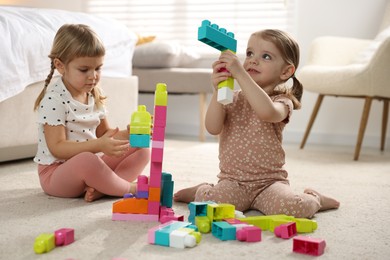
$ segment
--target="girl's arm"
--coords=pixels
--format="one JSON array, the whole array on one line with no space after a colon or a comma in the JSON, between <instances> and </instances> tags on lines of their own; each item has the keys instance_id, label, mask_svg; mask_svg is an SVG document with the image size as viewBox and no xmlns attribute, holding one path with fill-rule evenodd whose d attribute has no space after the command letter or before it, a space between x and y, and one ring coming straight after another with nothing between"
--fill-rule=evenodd
<instances>
[{"instance_id":1,"label":"girl's arm","mask_svg":"<svg viewBox=\"0 0 390 260\"><path fill-rule=\"evenodd\" d=\"M223 105L217 101L218 87L218 83L227 79L229 74L225 71L220 72L221 68L225 65L218 61L213 63L213 69L212 80L214 89L213 94L206 113L205 126L208 132L213 135L218 135L222 131L225 118L226 114Z\"/></svg>"},{"instance_id":2,"label":"girl's arm","mask_svg":"<svg viewBox=\"0 0 390 260\"><path fill-rule=\"evenodd\" d=\"M281 102L273 102L269 96L251 77L244 68L240 62L235 54L229 51L221 53L220 61L225 63L225 65L231 76L235 78L239 84L246 98L260 119L269 122L280 122L284 120L288 115L289 111L287 107Z\"/></svg>"},{"instance_id":3,"label":"girl's arm","mask_svg":"<svg viewBox=\"0 0 390 260\"><path fill-rule=\"evenodd\" d=\"M114 129L108 129L103 133L99 131L100 136L96 139L91 140L82 142L71 141L66 139L66 129L64 125L53 126L46 124L44 127L46 141L49 149L52 154L57 158L66 160L71 158L76 155L82 152L90 152L95 153L102 152L110 156L121 156L128 150L129 146L127 140L119 140L113 138L119 132L118 128Z\"/></svg>"}]
</instances>

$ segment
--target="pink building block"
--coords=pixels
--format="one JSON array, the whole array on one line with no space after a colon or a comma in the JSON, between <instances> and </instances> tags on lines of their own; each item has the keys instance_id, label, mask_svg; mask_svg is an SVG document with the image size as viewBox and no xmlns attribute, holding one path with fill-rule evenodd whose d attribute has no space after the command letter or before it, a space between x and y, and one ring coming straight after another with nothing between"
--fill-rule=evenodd
<instances>
[{"instance_id":1,"label":"pink building block","mask_svg":"<svg viewBox=\"0 0 390 260\"><path fill-rule=\"evenodd\" d=\"M244 227L236 232L236 236L237 240L241 241L252 242L257 242L261 241L261 234L262 230L259 228L255 226L247 226L249 227Z\"/></svg>"},{"instance_id":2,"label":"pink building block","mask_svg":"<svg viewBox=\"0 0 390 260\"><path fill-rule=\"evenodd\" d=\"M148 214L154 214L158 215L160 211L160 202L158 201L150 201L149 199L148 206Z\"/></svg>"},{"instance_id":3,"label":"pink building block","mask_svg":"<svg viewBox=\"0 0 390 260\"><path fill-rule=\"evenodd\" d=\"M151 161L150 166L150 181L149 186L152 187L161 187L162 169L162 163L155 162Z\"/></svg>"},{"instance_id":4,"label":"pink building block","mask_svg":"<svg viewBox=\"0 0 390 260\"><path fill-rule=\"evenodd\" d=\"M162 163L163 161L163 149L156 148L152 148L151 155L151 162L155 162Z\"/></svg>"},{"instance_id":5,"label":"pink building block","mask_svg":"<svg viewBox=\"0 0 390 260\"><path fill-rule=\"evenodd\" d=\"M306 236L297 236L293 238L293 252L298 253L316 256L318 256L323 255L326 244L325 240Z\"/></svg>"},{"instance_id":6,"label":"pink building block","mask_svg":"<svg viewBox=\"0 0 390 260\"><path fill-rule=\"evenodd\" d=\"M148 183L148 177L144 175L139 175L137 179L137 191L148 191L149 186Z\"/></svg>"},{"instance_id":7,"label":"pink building block","mask_svg":"<svg viewBox=\"0 0 390 260\"><path fill-rule=\"evenodd\" d=\"M239 224L243 224L243 223L247 224L246 223L234 218L230 218L232 219L223 219L223 221L225 221L232 225Z\"/></svg>"},{"instance_id":8,"label":"pink building block","mask_svg":"<svg viewBox=\"0 0 390 260\"><path fill-rule=\"evenodd\" d=\"M152 140L157 141L164 141L165 137L165 127L154 126L153 129Z\"/></svg>"},{"instance_id":9,"label":"pink building block","mask_svg":"<svg viewBox=\"0 0 390 260\"><path fill-rule=\"evenodd\" d=\"M57 230L56 230L54 234L55 238L55 242L56 246L64 246L70 244L74 242L74 229L68 228L62 228Z\"/></svg>"},{"instance_id":10,"label":"pink building block","mask_svg":"<svg viewBox=\"0 0 390 260\"><path fill-rule=\"evenodd\" d=\"M112 220L119 221L158 221L159 219L159 215L145 214L127 214L117 213L113 213L112 216Z\"/></svg>"},{"instance_id":11,"label":"pink building block","mask_svg":"<svg viewBox=\"0 0 390 260\"><path fill-rule=\"evenodd\" d=\"M153 142L152 140L152 148L158 148L163 149L164 147L164 141L158 141L154 140Z\"/></svg>"},{"instance_id":12,"label":"pink building block","mask_svg":"<svg viewBox=\"0 0 390 260\"><path fill-rule=\"evenodd\" d=\"M166 125L166 124L167 106L155 106L154 109L154 126L161 127L165 127Z\"/></svg>"},{"instance_id":13,"label":"pink building block","mask_svg":"<svg viewBox=\"0 0 390 260\"><path fill-rule=\"evenodd\" d=\"M295 222L291 222L289 223L283 224L279 226L275 227L274 231L275 235L279 237L284 239L288 239L296 235L297 235L297 231L296 224Z\"/></svg>"}]
</instances>

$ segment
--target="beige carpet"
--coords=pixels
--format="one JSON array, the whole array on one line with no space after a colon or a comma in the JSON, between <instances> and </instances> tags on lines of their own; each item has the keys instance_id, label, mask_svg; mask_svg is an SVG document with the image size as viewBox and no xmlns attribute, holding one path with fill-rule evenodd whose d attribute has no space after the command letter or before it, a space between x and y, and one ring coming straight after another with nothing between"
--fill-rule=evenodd
<instances>
[{"instance_id":1,"label":"beige carpet","mask_svg":"<svg viewBox=\"0 0 390 260\"><path fill-rule=\"evenodd\" d=\"M30 159L17 162L0 164L0 259L111 259L115 258L136 259L307 259L312 257L292 253L292 240L281 240L268 231L264 231L262 241L258 243L245 243L237 241L223 242L215 238L211 234L203 235L201 243L196 247L184 250L147 244L147 230L158 224L147 222L119 222L111 221L111 207L116 198L107 198L91 203L86 203L81 199L65 199L50 197L44 194L40 188L34 164ZM304 150L299 150L297 144L291 145L286 144L287 162L286 167L289 171L291 184L294 189L300 191L309 186L341 200L341 209L317 214L315 219L318 223L318 228L311 236L325 239L327 245L322 259L389 259L390 249L390 152L380 153L378 149L363 147L360 162L352 161L353 147L320 147L309 144ZM202 182L214 182L218 171L217 144L212 142L200 143L193 141L182 141L166 140L163 171L172 173L175 184L175 190ZM50 232L63 227L75 228L76 241L69 246L57 248L45 255L35 255L33 248L34 239L41 233ZM176 213L188 216L187 204L175 203L173 207ZM252 211L248 215L260 214Z\"/></svg>"}]
</instances>

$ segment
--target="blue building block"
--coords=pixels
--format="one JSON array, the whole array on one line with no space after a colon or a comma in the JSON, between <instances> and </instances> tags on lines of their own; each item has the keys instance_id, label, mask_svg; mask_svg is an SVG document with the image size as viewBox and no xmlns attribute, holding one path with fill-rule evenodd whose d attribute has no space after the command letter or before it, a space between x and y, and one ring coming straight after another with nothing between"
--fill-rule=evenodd
<instances>
[{"instance_id":1,"label":"blue building block","mask_svg":"<svg viewBox=\"0 0 390 260\"><path fill-rule=\"evenodd\" d=\"M146 148L150 147L150 135L144 134L130 134L130 146L133 147Z\"/></svg>"},{"instance_id":2,"label":"blue building block","mask_svg":"<svg viewBox=\"0 0 390 260\"><path fill-rule=\"evenodd\" d=\"M161 206L165 206L171 209L173 201L173 197L174 181L173 183L171 174L163 172L162 171L161 184L161 196L160 203L161 201Z\"/></svg>"},{"instance_id":3,"label":"blue building block","mask_svg":"<svg viewBox=\"0 0 390 260\"><path fill-rule=\"evenodd\" d=\"M198 40L208 45L221 51L230 50L236 53L237 46L237 42L234 38L234 34L232 32L228 32L223 28L219 28L219 26L215 24L211 24L209 20L203 20L201 27L198 28Z\"/></svg>"},{"instance_id":4,"label":"blue building block","mask_svg":"<svg viewBox=\"0 0 390 260\"><path fill-rule=\"evenodd\" d=\"M170 244L170 239L169 241L170 234L171 232L180 228L189 226L192 223L177 221L171 221L173 222L169 225L162 227L162 228L155 231L155 243L156 245L167 246L167 248Z\"/></svg>"},{"instance_id":5,"label":"blue building block","mask_svg":"<svg viewBox=\"0 0 390 260\"><path fill-rule=\"evenodd\" d=\"M195 222L195 217L198 216L207 216L207 204L208 206L209 202L190 202L188 205L189 211L190 211L188 219L188 221L194 224Z\"/></svg>"},{"instance_id":6,"label":"blue building block","mask_svg":"<svg viewBox=\"0 0 390 260\"><path fill-rule=\"evenodd\" d=\"M222 221L218 222L213 222L212 225L212 233L215 237L220 239L224 241L229 240L236 240L236 227L233 226L226 222Z\"/></svg>"}]
</instances>

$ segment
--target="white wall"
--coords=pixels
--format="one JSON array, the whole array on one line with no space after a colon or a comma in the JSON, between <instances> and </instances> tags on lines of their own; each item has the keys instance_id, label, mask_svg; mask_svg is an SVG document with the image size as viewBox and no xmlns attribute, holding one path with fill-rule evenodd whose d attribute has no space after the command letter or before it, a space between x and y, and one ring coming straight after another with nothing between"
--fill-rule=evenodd
<instances>
[{"instance_id":1,"label":"white wall","mask_svg":"<svg viewBox=\"0 0 390 260\"><path fill-rule=\"evenodd\" d=\"M296 0L297 4L296 13L296 29L295 34L301 48L301 67L304 65L311 41L316 37L324 35L330 35L373 39L379 28L385 5L390 0ZM337 98L325 98L309 139L308 143L340 144L355 145L364 100ZM197 136L199 127L198 96L170 96L169 98L167 133ZM316 99L316 94L305 92L302 101L303 107L300 111L295 111L291 122L285 130L285 141L297 143L301 141L306 126ZM85 11L85 1L81 0L53 0L49 1L43 0L0 0L0 4L30 6L44 8L56 8L74 11ZM371 111L363 145L379 147L381 118L382 114L382 103L374 102ZM139 104L146 104L150 109L153 105L153 95L140 95ZM390 127L388 127L387 147L390 147Z\"/></svg>"}]
</instances>

